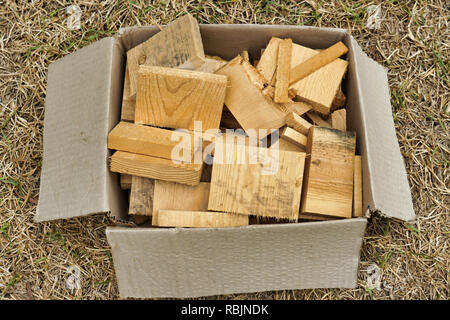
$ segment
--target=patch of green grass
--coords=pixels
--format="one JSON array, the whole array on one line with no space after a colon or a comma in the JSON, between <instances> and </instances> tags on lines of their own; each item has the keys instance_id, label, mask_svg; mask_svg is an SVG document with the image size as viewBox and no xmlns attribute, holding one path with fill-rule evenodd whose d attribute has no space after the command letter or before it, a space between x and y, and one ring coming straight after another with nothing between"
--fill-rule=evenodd
<instances>
[{"instance_id":1,"label":"patch of green grass","mask_svg":"<svg viewBox=\"0 0 450 320\"><path fill-rule=\"evenodd\" d=\"M408 230L410 230L413 235L418 239L420 239L420 232L417 228L410 224L406 223L405 222L405 226L406 226Z\"/></svg>"}]
</instances>

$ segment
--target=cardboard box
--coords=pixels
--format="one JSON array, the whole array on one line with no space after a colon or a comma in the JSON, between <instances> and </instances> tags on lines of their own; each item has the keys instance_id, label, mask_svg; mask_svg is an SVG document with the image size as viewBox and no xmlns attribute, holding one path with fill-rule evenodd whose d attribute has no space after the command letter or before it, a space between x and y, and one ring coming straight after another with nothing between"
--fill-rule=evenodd
<instances>
[{"instance_id":1,"label":"cardboard box","mask_svg":"<svg viewBox=\"0 0 450 320\"><path fill-rule=\"evenodd\" d=\"M366 217L331 221L265 225L215 229L182 229L137 228L116 226L107 228L106 234L111 247L121 297L190 297L287 289L338 287L351 288L356 286L360 249L367 222ZM116 37L105 38L51 64L49 68L44 127L44 157L36 222L106 213L118 222L127 223L126 194L120 189L119 176L108 169L108 157L112 154L107 148L107 134L119 122L126 52L158 31L156 27L123 28ZM344 84L344 91L348 100L348 130L357 132L357 152L362 155L363 181L363 212L377 211L384 216L408 221L415 219L408 182L393 123L386 71L378 64L366 56L356 42L345 30L309 27L256 25L200 25L205 53L231 59L244 50L248 50L252 57L257 58L272 36L292 38L295 43L314 48L325 48L340 40L350 49L348 54L349 68Z\"/></svg>"}]
</instances>

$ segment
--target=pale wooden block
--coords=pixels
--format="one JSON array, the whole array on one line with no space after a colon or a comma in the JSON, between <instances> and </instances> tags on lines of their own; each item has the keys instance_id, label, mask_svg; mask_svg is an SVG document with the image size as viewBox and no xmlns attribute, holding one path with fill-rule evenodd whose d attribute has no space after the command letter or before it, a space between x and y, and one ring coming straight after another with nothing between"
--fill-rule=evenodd
<instances>
[{"instance_id":1,"label":"pale wooden block","mask_svg":"<svg viewBox=\"0 0 450 320\"><path fill-rule=\"evenodd\" d=\"M240 153L227 154L227 161L220 163L214 156L214 160L208 209L211 210L236 213L248 215L264 216L294 220L298 217L299 204L302 185L305 153L276 150L267 148L244 147L240 146ZM258 153L265 154L263 163L255 161L251 164L249 159L254 159ZM240 159L243 153L245 159Z\"/></svg>"},{"instance_id":2,"label":"pale wooden block","mask_svg":"<svg viewBox=\"0 0 450 320\"><path fill-rule=\"evenodd\" d=\"M159 225L158 222L159 212L161 209L168 210L197 211L206 211L207 209L209 196L210 184L202 182L195 186L184 185L177 183L156 180L155 185L152 224L155 225Z\"/></svg>"},{"instance_id":3,"label":"pale wooden block","mask_svg":"<svg viewBox=\"0 0 450 320\"><path fill-rule=\"evenodd\" d=\"M337 59L338 58L348 52L348 48L340 41L335 44L324 50L322 50L317 54L297 65L291 70L290 78L289 83L292 84L302 79L321 68Z\"/></svg>"},{"instance_id":4,"label":"pale wooden block","mask_svg":"<svg viewBox=\"0 0 450 320\"><path fill-rule=\"evenodd\" d=\"M307 150L308 158L306 162L305 173L305 181L303 188L302 200L300 218L304 214L318 214L348 218L352 216L353 185L355 144L356 140L355 133L351 132L343 132L339 130L313 126L309 132Z\"/></svg>"},{"instance_id":5,"label":"pale wooden block","mask_svg":"<svg viewBox=\"0 0 450 320\"><path fill-rule=\"evenodd\" d=\"M355 155L355 160L354 158L355 163L354 170L354 183L353 206L353 217L362 217L363 215L362 200L362 169L361 156L357 155Z\"/></svg>"},{"instance_id":6,"label":"pale wooden block","mask_svg":"<svg viewBox=\"0 0 450 320\"><path fill-rule=\"evenodd\" d=\"M294 129L300 133L304 135L307 135L310 127L313 125L307 121L294 112L290 112L286 117L286 125Z\"/></svg>"},{"instance_id":7,"label":"pale wooden block","mask_svg":"<svg viewBox=\"0 0 450 320\"><path fill-rule=\"evenodd\" d=\"M130 190L131 188L131 186L132 176L127 174L120 174L120 181L121 189L124 190Z\"/></svg>"},{"instance_id":8,"label":"pale wooden block","mask_svg":"<svg viewBox=\"0 0 450 320\"><path fill-rule=\"evenodd\" d=\"M150 38L146 41L127 51L127 64L129 69L130 83L130 95L135 95L137 91L137 86L138 70L140 65L149 65L167 67L178 67L184 69L194 69L201 66L205 62L205 58L202 41L198 24L194 17L190 14L186 14L170 23L161 31Z\"/></svg>"},{"instance_id":9,"label":"pale wooden block","mask_svg":"<svg viewBox=\"0 0 450 320\"><path fill-rule=\"evenodd\" d=\"M261 54L261 57L256 68L265 78L269 82L267 83L272 83L272 79L274 78L276 70L278 53L279 43L283 40L276 37L272 37L267 46Z\"/></svg>"},{"instance_id":10,"label":"pale wooden block","mask_svg":"<svg viewBox=\"0 0 450 320\"><path fill-rule=\"evenodd\" d=\"M227 84L227 78L222 75L212 74L203 72L150 66L141 66L139 70L138 91L136 102L135 122L139 124L146 124L172 128L181 128L189 130L194 130L194 121L202 121L202 130L207 130L213 128L219 128Z\"/></svg>"},{"instance_id":11,"label":"pale wooden block","mask_svg":"<svg viewBox=\"0 0 450 320\"><path fill-rule=\"evenodd\" d=\"M203 165L204 164L192 164L182 163L166 159L144 155L137 154L120 151L116 151L111 157L110 171L157 179L181 183L191 185L197 185L200 181Z\"/></svg>"},{"instance_id":12,"label":"pale wooden block","mask_svg":"<svg viewBox=\"0 0 450 320\"><path fill-rule=\"evenodd\" d=\"M347 70L348 62L341 59L336 59L302 79L290 85L290 87L296 94L298 99L300 99L311 104L315 110L323 114L329 114L331 109L332 103L344 76ZM293 46L291 69L292 68L314 56L320 53L316 50L315 50L295 44Z\"/></svg>"},{"instance_id":13,"label":"pale wooden block","mask_svg":"<svg viewBox=\"0 0 450 320\"><path fill-rule=\"evenodd\" d=\"M286 140L296 145L301 148L306 149L307 141L307 136L304 135L293 129L289 127L286 127L281 131L280 136L281 138Z\"/></svg>"},{"instance_id":14,"label":"pale wooden block","mask_svg":"<svg viewBox=\"0 0 450 320\"><path fill-rule=\"evenodd\" d=\"M305 148L292 143L287 140L283 139L280 138L271 144L270 149L277 148L280 150L286 151L299 152L304 152L305 150Z\"/></svg>"},{"instance_id":15,"label":"pale wooden block","mask_svg":"<svg viewBox=\"0 0 450 320\"><path fill-rule=\"evenodd\" d=\"M213 228L230 227L247 226L249 222L249 217L245 215L234 214L222 212L194 211L166 210L160 210L157 224L152 224L161 227L178 227L201 228Z\"/></svg>"},{"instance_id":16,"label":"pale wooden block","mask_svg":"<svg viewBox=\"0 0 450 320\"><path fill-rule=\"evenodd\" d=\"M228 76L228 86L225 99L225 103L228 108L244 130L253 129L277 129L284 125L285 119L285 112L264 93L261 88L262 83L261 79L257 79L257 72L252 74L251 70L255 68L240 57L242 56L238 56L226 65L216 72L216 73Z\"/></svg>"},{"instance_id":17,"label":"pale wooden block","mask_svg":"<svg viewBox=\"0 0 450 320\"><path fill-rule=\"evenodd\" d=\"M154 188L154 181L155 180L137 176L132 176L131 190L130 193L129 214L136 215L142 215L151 216L153 210Z\"/></svg>"},{"instance_id":18,"label":"pale wooden block","mask_svg":"<svg viewBox=\"0 0 450 320\"><path fill-rule=\"evenodd\" d=\"M286 39L281 41L279 45L277 61L276 79L275 84L274 101L277 103L288 103L290 99L288 95L288 90L290 78L291 55L292 53L292 39Z\"/></svg>"},{"instance_id":19,"label":"pale wooden block","mask_svg":"<svg viewBox=\"0 0 450 320\"><path fill-rule=\"evenodd\" d=\"M337 129L342 131L346 131L347 130L346 123L346 111L345 109L341 109L333 112L331 115L332 128Z\"/></svg>"},{"instance_id":20,"label":"pale wooden block","mask_svg":"<svg viewBox=\"0 0 450 320\"><path fill-rule=\"evenodd\" d=\"M328 128L331 128L331 124L326 121L323 119L317 114L313 112L307 112L306 115L312 120L315 125Z\"/></svg>"},{"instance_id":21,"label":"pale wooden block","mask_svg":"<svg viewBox=\"0 0 450 320\"><path fill-rule=\"evenodd\" d=\"M206 62L199 67L195 69L197 71L210 73L214 73L219 69L224 66L227 62L227 61L219 57L215 56L206 56L205 61Z\"/></svg>"},{"instance_id":22,"label":"pale wooden block","mask_svg":"<svg viewBox=\"0 0 450 320\"><path fill-rule=\"evenodd\" d=\"M187 132L177 132L172 141L172 139L175 131L125 122L121 122L108 134L108 148L127 152L153 156L168 159L172 159L172 152L177 145L180 145L180 151L183 154L177 155L181 157L173 159L176 160L188 159L192 160L194 155L193 149L194 145L193 140L193 135ZM180 142L180 138L184 141L190 141L185 145ZM187 158L180 158L184 156Z\"/></svg>"}]
</instances>

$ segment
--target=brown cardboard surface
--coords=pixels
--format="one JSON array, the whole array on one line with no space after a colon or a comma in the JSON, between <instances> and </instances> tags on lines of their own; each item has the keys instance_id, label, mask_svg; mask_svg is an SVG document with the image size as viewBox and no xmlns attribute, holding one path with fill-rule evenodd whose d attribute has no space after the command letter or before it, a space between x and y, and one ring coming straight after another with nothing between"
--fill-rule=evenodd
<instances>
[{"instance_id":1,"label":"brown cardboard surface","mask_svg":"<svg viewBox=\"0 0 450 320\"><path fill-rule=\"evenodd\" d=\"M119 105L111 102L121 98L119 94L110 92L112 85L119 86L117 72L112 74L112 65L118 69L116 61L117 48L115 38L105 38L62 59L51 64L49 68L44 127L44 157L41 178L39 201L35 220L40 221L81 216L110 211L113 207L120 212L124 202L118 197L110 198L111 191L119 196L118 176L110 173L107 167L107 159L108 151L105 147L106 139L111 123L118 120Z\"/></svg>"},{"instance_id":2,"label":"brown cardboard surface","mask_svg":"<svg viewBox=\"0 0 450 320\"><path fill-rule=\"evenodd\" d=\"M166 229L150 228L141 228L133 229L117 227L108 228L106 232L108 241L111 245L115 271L118 276L119 291L122 298L131 297L139 298L148 297L176 297L180 298L204 296L219 294L241 293L271 290L334 287L355 287L357 282L357 273L359 252L367 220L363 218L345 220L294 224L256 225L246 227L189 229L179 228Z\"/></svg>"}]
</instances>

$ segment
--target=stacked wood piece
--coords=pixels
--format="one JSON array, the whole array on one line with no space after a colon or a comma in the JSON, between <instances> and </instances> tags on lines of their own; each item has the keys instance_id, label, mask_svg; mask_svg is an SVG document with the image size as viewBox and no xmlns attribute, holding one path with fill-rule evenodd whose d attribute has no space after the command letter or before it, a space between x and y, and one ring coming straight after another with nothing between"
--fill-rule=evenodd
<instances>
[{"instance_id":1,"label":"stacked wood piece","mask_svg":"<svg viewBox=\"0 0 450 320\"><path fill-rule=\"evenodd\" d=\"M199 228L239 227L254 223L281 223L361 217L363 213L362 200L362 158L355 155L356 137L354 132L347 131L346 99L341 85L349 63L341 58L349 49L340 41L322 50L314 49L295 43L291 39L271 38L266 48L261 48L261 57L251 57L246 49L229 61L205 54L198 25L193 17L188 14L174 21L146 41L128 50L124 81L121 120L108 135L108 148L116 150L110 160L110 171L120 173L120 187L129 193L129 213L137 223L146 223L156 227L178 227Z\"/></svg>"}]
</instances>

